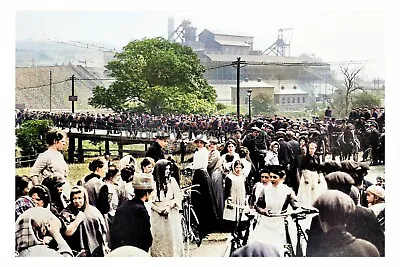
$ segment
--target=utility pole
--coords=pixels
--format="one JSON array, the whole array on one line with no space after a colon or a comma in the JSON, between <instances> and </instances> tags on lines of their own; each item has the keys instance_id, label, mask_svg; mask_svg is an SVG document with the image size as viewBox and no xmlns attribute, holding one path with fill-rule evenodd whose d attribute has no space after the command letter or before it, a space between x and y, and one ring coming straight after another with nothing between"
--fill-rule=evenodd
<instances>
[{"instance_id":1,"label":"utility pole","mask_svg":"<svg viewBox=\"0 0 400 267\"><path fill-rule=\"evenodd\" d=\"M70 101L72 102L71 105L72 109L72 113L74 113L74 100L75 102L74 95L74 80L75 78L74 73L71 78L72 82L72 88L71 86L72 92L72 96L71 94Z\"/></svg>"},{"instance_id":2,"label":"utility pole","mask_svg":"<svg viewBox=\"0 0 400 267\"><path fill-rule=\"evenodd\" d=\"M51 106L52 102L52 73L50 69L50 76L49 91L50 89L49 94L50 92L49 97L49 109L51 113L52 108L52 104Z\"/></svg>"},{"instance_id":3,"label":"utility pole","mask_svg":"<svg viewBox=\"0 0 400 267\"><path fill-rule=\"evenodd\" d=\"M238 57L237 60L237 61L231 63L235 64L236 62L237 66L237 94L236 98L237 102L237 119L239 122L240 114L240 64L245 63L245 61L241 61L240 59L242 58Z\"/></svg>"}]
</instances>

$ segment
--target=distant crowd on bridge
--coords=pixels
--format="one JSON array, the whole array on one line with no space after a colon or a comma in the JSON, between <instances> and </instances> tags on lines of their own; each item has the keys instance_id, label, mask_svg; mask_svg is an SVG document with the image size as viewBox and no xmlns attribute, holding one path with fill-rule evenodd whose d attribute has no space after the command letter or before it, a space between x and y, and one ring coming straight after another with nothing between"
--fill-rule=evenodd
<instances>
[{"instance_id":1,"label":"distant crowd on bridge","mask_svg":"<svg viewBox=\"0 0 400 267\"><path fill-rule=\"evenodd\" d=\"M125 112L119 113L104 113L82 112L77 113L24 110L16 110L15 117L15 126L20 127L23 122L29 120L51 120L56 127L70 131L74 129L82 133L96 133L96 130L106 130L108 134L124 134L135 137L140 133L147 132L151 133L166 132L173 135L174 140L192 140L195 136L202 134L208 137L215 137L220 143L225 142L238 131L243 135L250 132L251 127L255 126L260 129L262 138L260 150L267 150L272 140L276 140L275 136L278 131L293 131L294 136L297 140L301 136L306 136L311 141L316 141L318 146L318 153L329 154L343 158L350 158L357 147L357 152L364 152L370 147L371 157L375 157L371 164L375 165L383 162L384 148L384 135L385 117L384 108L373 107L353 108L346 118L340 119L332 117L332 111L329 107L325 110L324 119L314 117L310 120L303 118L292 119L276 115L270 116L256 116L250 121L245 117L236 118L230 115L207 116L203 115L162 115L158 116L147 114L141 114ZM368 154L363 155L365 161Z\"/></svg>"}]
</instances>

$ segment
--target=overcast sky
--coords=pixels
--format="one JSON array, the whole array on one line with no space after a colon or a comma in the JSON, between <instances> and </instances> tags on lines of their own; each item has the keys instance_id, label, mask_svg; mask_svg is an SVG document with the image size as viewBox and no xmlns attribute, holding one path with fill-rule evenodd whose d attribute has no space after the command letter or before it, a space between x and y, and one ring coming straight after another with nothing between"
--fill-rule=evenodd
<instances>
[{"instance_id":1,"label":"overcast sky","mask_svg":"<svg viewBox=\"0 0 400 267\"><path fill-rule=\"evenodd\" d=\"M2 27L2 62L1 67L2 79L2 88L5 93L0 105L1 113L8 115L2 117L2 125L7 125L6 137L1 138L2 161L7 170L4 174L5 188L13 188L14 164L15 143L9 140L15 140L13 108L15 96L12 92L15 87L15 40L29 38L57 38L77 41L104 42L121 46L133 39L140 39L144 37L167 36L167 16L174 16L176 27L183 18L190 20L200 33L205 28L244 33L254 36L255 48L262 50L274 42L279 28L293 28L291 43L291 55L295 56L304 53L314 53L326 61L347 61L369 60L366 68L372 77L386 77L386 97L385 110L391 123L387 124L389 144L396 144L396 126L395 117L398 112L398 86L400 79L398 67L399 57L399 17L397 1L389 0L337 0L333 1L319 0L263 0L259 1L249 0L200 0L196 1L188 0L114 0L110 1L100 0L71 0L67 1L41 0L16 0L2 5L0 18ZM388 146L388 155L389 163L385 167L386 176L397 177L396 160L397 155L396 146ZM67 13L66 9L73 10L104 10L100 13L86 12L80 15ZM388 246L389 251L388 255L396 255L396 247L393 241L393 246ZM6 232L11 244L15 237L11 230ZM7 199L12 200L14 196L11 190L6 190ZM10 245L8 250L3 250L5 254L12 255L14 249ZM8 222L7 229L14 227L12 220L2 220ZM387 242L396 240L395 233L387 238ZM40 12L38 10L59 10L64 12ZM131 13L111 12L117 10L131 10ZM34 12L15 12L21 10L37 10ZM217 259L213 259L213 264L218 266ZM322 259L319 263L325 264L326 260ZM7 257L13 265L12 257ZM388 194L389 198L397 195ZM155 261L152 265L157 266Z\"/></svg>"},{"instance_id":2,"label":"overcast sky","mask_svg":"<svg viewBox=\"0 0 400 267\"><path fill-rule=\"evenodd\" d=\"M297 6L289 0L273 5L255 1L246 1L241 4L222 5L220 2L214 6L208 1L198 1L196 6L188 1L183 1L181 5L176 4L167 6L162 4L152 6L117 8L113 6L113 10L94 10L92 5L90 10L84 6L79 10L79 6L73 5L74 10L49 8L44 6L35 10L24 10L16 9L15 30L15 40L33 39L38 40L56 39L65 41L69 40L93 43L99 42L105 43L118 49L125 45L131 40L161 36L167 38L168 34L168 17L174 17L175 29L179 26L183 19L191 21L193 26L197 28L197 34L206 29L212 29L230 33L238 33L247 34L254 37L254 48L263 51L276 41L279 28L292 28L290 43L290 55L297 56L303 53L313 54L327 62L360 61L365 70L363 74L368 78L385 77L384 8L354 7L346 4L345 8L338 5L325 8L319 4L307 5L307 1L300 1L305 5Z\"/></svg>"}]
</instances>

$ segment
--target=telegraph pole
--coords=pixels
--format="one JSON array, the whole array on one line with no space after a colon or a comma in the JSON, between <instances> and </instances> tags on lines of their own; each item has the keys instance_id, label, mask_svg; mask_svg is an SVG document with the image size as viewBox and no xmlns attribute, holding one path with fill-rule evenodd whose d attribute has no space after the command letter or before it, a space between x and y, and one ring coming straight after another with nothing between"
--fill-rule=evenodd
<instances>
[{"instance_id":1,"label":"telegraph pole","mask_svg":"<svg viewBox=\"0 0 400 267\"><path fill-rule=\"evenodd\" d=\"M245 61L241 61L240 59L242 58L238 57L237 60L237 61L231 63L235 64L236 62L237 66L237 94L236 98L237 104L237 119L239 122L240 114L240 65L241 63L245 63Z\"/></svg>"},{"instance_id":2,"label":"telegraph pole","mask_svg":"<svg viewBox=\"0 0 400 267\"><path fill-rule=\"evenodd\" d=\"M52 102L52 73L50 69L50 76L49 91L50 89L49 100L50 104L49 107L51 113L52 108L52 104L51 106Z\"/></svg>"},{"instance_id":3,"label":"telegraph pole","mask_svg":"<svg viewBox=\"0 0 400 267\"><path fill-rule=\"evenodd\" d=\"M74 73L71 78L72 82L72 88L71 86L72 92L72 96L71 94L70 101L72 102L71 105L72 109L72 113L74 113L74 100L75 102L74 95L74 80L75 78Z\"/></svg>"}]
</instances>

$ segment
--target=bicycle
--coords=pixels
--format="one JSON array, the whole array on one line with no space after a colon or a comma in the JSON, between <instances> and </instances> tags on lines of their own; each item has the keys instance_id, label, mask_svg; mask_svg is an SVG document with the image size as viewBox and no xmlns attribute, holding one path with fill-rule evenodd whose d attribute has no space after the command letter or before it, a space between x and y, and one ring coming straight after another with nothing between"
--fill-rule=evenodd
<instances>
[{"instance_id":1,"label":"bicycle","mask_svg":"<svg viewBox=\"0 0 400 267\"><path fill-rule=\"evenodd\" d=\"M189 247L190 243L195 243L199 247L202 242L202 237L200 233L200 227L198 219L191 202L191 192L201 193L199 191L192 189L201 185L196 184L180 189L183 194L182 207L180 211L181 215L181 222L183 239L184 249L184 256L189 257Z\"/></svg>"},{"instance_id":2,"label":"bicycle","mask_svg":"<svg viewBox=\"0 0 400 267\"><path fill-rule=\"evenodd\" d=\"M305 252L306 246L308 242L308 239L299 222L301 220L305 219L309 215L318 213L318 210L303 208L299 208L292 212L285 212L278 214L271 214L265 215L271 217L283 217L285 226L285 236L286 242L284 246L284 250L283 255L285 257L305 257ZM295 223L297 231L297 238L296 251L294 251L292 240L289 231L289 224L288 217L291 217Z\"/></svg>"},{"instance_id":3,"label":"bicycle","mask_svg":"<svg viewBox=\"0 0 400 267\"><path fill-rule=\"evenodd\" d=\"M370 147L368 148L364 151L363 152L362 157L362 161L365 162L371 163L372 161L372 148Z\"/></svg>"},{"instance_id":4,"label":"bicycle","mask_svg":"<svg viewBox=\"0 0 400 267\"><path fill-rule=\"evenodd\" d=\"M246 245L248 241L251 229L251 225L253 225L253 231L257 223L255 210L249 210L245 212L246 209L248 209L248 206L244 206L231 204L229 206L236 209L236 224L234 229L231 233L230 239L228 238L226 248L223 252L223 256L231 256L235 250ZM248 218L246 220L242 220L243 214ZM229 253L228 251L229 248Z\"/></svg>"}]
</instances>

